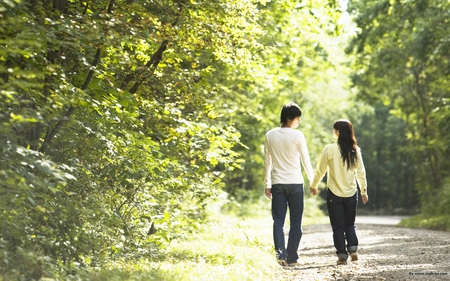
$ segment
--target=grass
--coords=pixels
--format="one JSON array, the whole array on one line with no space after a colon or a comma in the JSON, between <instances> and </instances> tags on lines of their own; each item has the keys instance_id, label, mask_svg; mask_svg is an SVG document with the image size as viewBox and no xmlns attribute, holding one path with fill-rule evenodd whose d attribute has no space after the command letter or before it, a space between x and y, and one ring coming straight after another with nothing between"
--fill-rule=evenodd
<instances>
[{"instance_id":1,"label":"grass","mask_svg":"<svg viewBox=\"0 0 450 281\"><path fill-rule=\"evenodd\" d=\"M112 261L108 267L96 272L91 272L89 276L82 280L137 281L176 281L206 281L210 280L221 281L279 280L284 271L277 263L274 257L272 231L272 221L268 204L259 204L265 207L251 208L256 215L240 213L238 215L224 214L219 211L213 212L212 220L204 225L201 232L193 234L186 240L175 240L171 242L167 249L160 253L160 258L152 260L146 259L135 261L120 260ZM404 220L399 225L405 227L450 230L450 215L433 216L417 215ZM329 224L328 218L318 211L311 202L305 210L303 225L318 224Z\"/></svg>"},{"instance_id":2,"label":"grass","mask_svg":"<svg viewBox=\"0 0 450 281\"><path fill-rule=\"evenodd\" d=\"M162 260L142 260L137 262L117 261L110 265L110 269L104 269L89 276L89 280L108 280L115 281L134 280L183 281L194 280L198 281L209 280L219 281L272 280L279 280L282 270L274 258L272 231L272 220L269 211L259 213L267 216L257 216L239 217L231 215L219 214L214 215L214 220L204 225L203 232L192 235L187 241L172 241ZM304 216L304 225L318 223L328 223L328 217L317 217L313 218Z\"/></svg>"},{"instance_id":3,"label":"grass","mask_svg":"<svg viewBox=\"0 0 450 281\"><path fill-rule=\"evenodd\" d=\"M421 228L437 230L441 230L450 231L450 215L432 215L420 214L402 220L397 226L412 228Z\"/></svg>"},{"instance_id":4,"label":"grass","mask_svg":"<svg viewBox=\"0 0 450 281\"><path fill-rule=\"evenodd\" d=\"M124 261L111 264L112 269L100 271L90 276L90 280L165 280L169 281L176 280L212 280L216 281L225 280L229 281L236 280L275 280L276 272L281 269L274 259L272 252L271 222L269 218L236 219L236 217L222 215L215 220L205 225L202 232L194 235L186 241L172 241L169 247L166 251L164 259L155 261L145 260L128 264Z\"/></svg>"}]
</instances>

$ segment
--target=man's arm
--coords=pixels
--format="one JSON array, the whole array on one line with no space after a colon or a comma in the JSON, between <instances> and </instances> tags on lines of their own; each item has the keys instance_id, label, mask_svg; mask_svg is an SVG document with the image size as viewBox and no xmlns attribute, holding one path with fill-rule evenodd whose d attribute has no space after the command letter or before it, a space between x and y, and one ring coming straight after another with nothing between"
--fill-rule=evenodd
<instances>
[{"instance_id":1,"label":"man's arm","mask_svg":"<svg viewBox=\"0 0 450 281\"><path fill-rule=\"evenodd\" d=\"M314 195L318 194L318 185L320 181L324 176L327 171L328 165L328 156L327 147L325 147L322 152L319 158L319 160L316 166L315 174L310 186L310 193Z\"/></svg>"},{"instance_id":2,"label":"man's arm","mask_svg":"<svg viewBox=\"0 0 450 281\"><path fill-rule=\"evenodd\" d=\"M271 189L271 175L272 161L270 153L269 144L266 136L264 147L264 164L265 172L264 178L265 192L266 196L270 199L272 198Z\"/></svg>"}]
</instances>

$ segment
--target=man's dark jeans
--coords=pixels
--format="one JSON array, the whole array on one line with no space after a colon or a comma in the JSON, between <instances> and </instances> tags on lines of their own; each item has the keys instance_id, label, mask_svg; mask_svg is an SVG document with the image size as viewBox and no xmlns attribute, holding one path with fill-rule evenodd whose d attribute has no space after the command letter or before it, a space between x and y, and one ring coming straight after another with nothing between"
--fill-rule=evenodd
<instances>
[{"instance_id":1,"label":"man's dark jeans","mask_svg":"<svg viewBox=\"0 0 450 281\"><path fill-rule=\"evenodd\" d=\"M357 252L358 240L355 228L355 221L358 198L358 191L353 196L345 198L337 196L328 189L327 194L327 205L331 226L332 225L334 245L336 249L336 253L339 258L346 259L348 258L348 252Z\"/></svg>"},{"instance_id":2,"label":"man's dark jeans","mask_svg":"<svg viewBox=\"0 0 450 281\"><path fill-rule=\"evenodd\" d=\"M298 257L297 251L299 246L302 235L302 230L301 225L304 206L304 193L303 184L274 184L271 189L272 197L272 215L274 223L273 226L273 233L275 248L278 259L286 259L289 264L297 261ZM288 206L289 206L290 222L290 226L287 249L285 245L284 225Z\"/></svg>"}]
</instances>

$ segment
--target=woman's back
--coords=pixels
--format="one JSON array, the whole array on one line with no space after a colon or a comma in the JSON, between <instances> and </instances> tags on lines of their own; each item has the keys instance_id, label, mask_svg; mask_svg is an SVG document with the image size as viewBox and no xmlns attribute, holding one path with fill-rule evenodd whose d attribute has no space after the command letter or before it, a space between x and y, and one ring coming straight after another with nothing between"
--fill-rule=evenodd
<instances>
[{"instance_id":1,"label":"woman's back","mask_svg":"<svg viewBox=\"0 0 450 281\"><path fill-rule=\"evenodd\" d=\"M354 167L349 169L342 159L340 147L337 143L336 143L325 146L321 157L318 164L318 169L321 171L328 171L327 180L327 187L335 194L342 197L348 197L353 196L357 188L355 177L358 181L359 185L365 188L366 184L365 175L365 171L361 155L360 149L356 149L357 157Z\"/></svg>"}]
</instances>

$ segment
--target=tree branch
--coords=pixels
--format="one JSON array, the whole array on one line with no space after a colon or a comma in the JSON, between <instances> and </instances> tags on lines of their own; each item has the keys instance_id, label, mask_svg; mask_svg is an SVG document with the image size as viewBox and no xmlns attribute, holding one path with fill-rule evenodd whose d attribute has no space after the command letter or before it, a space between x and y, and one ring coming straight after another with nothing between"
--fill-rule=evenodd
<instances>
[{"instance_id":1,"label":"tree branch","mask_svg":"<svg viewBox=\"0 0 450 281\"><path fill-rule=\"evenodd\" d=\"M113 12L113 8L115 3L115 0L111 0L109 4L107 9L107 13L110 14Z\"/></svg>"},{"instance_id":2,"label":"tree branch","mask_svg":"<svg viewBox=\"0 0 450 281\"><path fill-rule=\"evenodd\" d=\"M161 44L157 51L154 53L150 60L146 63L145 67L150 69L150 73L153 74L159 63L162 59L163 54L166 49L169 42L168 40L164 40ZM136 92L139 86L145 81L148 76L145 76L147 77L138 80L131 88L129 92L132 94Z\"/></svg>"},{"instance_id":3,"label":"tree branch","mask_svg":"<svg viewBox=\"0 0 450 281\"><path fill-rule=\"evenodd\" d=\"M157 51L152 57L149 62L144 66L147 68L151 67L151 73L152 75L162 58L162 55L166 48L169 41L168 40L164 40L161 45ZM121 84L120 89L125 89L131 81L139 76L143 71L138 70L133 73L127 74ZM185 7L186 0L179 0L177 7L178 9L174 22L170 25L176 26L181 16L182 12ZM146 80L141 78L140 80L136 81L129 91L131 93L135 93L140 85Z\"/></svg>"},{"instance_id":4,"label":"tree branch","mask_svg":"<svg viewBox=\"0 0 450 281\"><path fill-rule=\"evenodd\" d=\"M185 2L187 1L183 0L180 0L178 3L178 13L177 13L175 21L172 24L172 26L178 25L177 24L181 16L182 11L185 6Z\"/></svg>"},{"instance_id":5,"label":"tree branch","mask_svg":"<svg viewBox=\"0 0 450 281\"><path fill-rule=\"evenodd\" d=\"M48 127L44 141L39 151L42 153L45 153L48 147L56 135L60 130L68 121L71 116L75 110L75 106L70 106L69 108L64 115L57 123L53 128L50 126ZM100 60L100 47L98 47L94 61L90 70L81 89L83 90L87 89L88 86L92 79L94 73L94 69L98 64Z\"/></svg>"}]
</instances>

